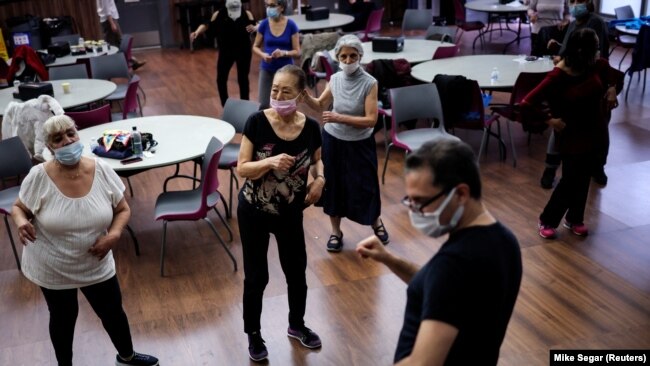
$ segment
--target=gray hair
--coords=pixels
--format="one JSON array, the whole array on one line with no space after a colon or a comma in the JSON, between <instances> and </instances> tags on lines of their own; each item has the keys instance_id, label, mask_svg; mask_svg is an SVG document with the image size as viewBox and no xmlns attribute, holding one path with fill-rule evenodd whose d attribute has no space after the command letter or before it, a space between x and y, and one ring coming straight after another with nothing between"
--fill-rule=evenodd
<instances>
[{"instance_id":1,"label":"gray hair","mask_svg":"<svg viewBox=\"0 0 650 366\"><path fill-rule=\"evenodd\" d=\"M75 122L69 116L65 115L57 115L49 118L44 122L42 132L47 144L52 143L51 138L53 135L61 133L71 128L76 128Z\"/></svg>"},{"instance_id":2,"label":"gray hair","mask_svg":"<svg viewBox=\"0 0 650 366\"><path fill-rule=\"evenodd\" d=\"M348 34L350 35L345 35L340 38L337 42L335 48L335 54L337 58L342 47L350 47L356 49L359 54L359 56L363 56L363 52L364 53L361 41L356 35Z\"/></svg>"}]
</instances>

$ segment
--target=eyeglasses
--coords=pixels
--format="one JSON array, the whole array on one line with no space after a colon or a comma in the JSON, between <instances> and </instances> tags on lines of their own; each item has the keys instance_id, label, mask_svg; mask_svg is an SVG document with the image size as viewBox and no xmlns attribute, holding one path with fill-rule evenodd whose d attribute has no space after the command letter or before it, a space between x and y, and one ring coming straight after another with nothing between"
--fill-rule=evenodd
<instances>
[{"instance_id":1,"label":"eyeglasses","mask_svg":"<svg viewBox=\"0 0 650 366\"><path fill-rule=\"evenodd\" d=\"M275 8L279 5L277 4L267 4L269 3L265 4L266 7L271 8Z\"/></svg>"},{"instance_id":2,"label":"eyeglasses","mask_svg":"<svg viewBox=\"0 0 650 366\"><path fill-rule=\"evenodd\" d=\"M424 208L432 203L449 192L449 190L443 190L441 192L419 204L412 201L410 197L406 196L402 199L401 203L408 208L413 212L422 216L425 215L423 211Z\"/></svg>"}]
</instances>

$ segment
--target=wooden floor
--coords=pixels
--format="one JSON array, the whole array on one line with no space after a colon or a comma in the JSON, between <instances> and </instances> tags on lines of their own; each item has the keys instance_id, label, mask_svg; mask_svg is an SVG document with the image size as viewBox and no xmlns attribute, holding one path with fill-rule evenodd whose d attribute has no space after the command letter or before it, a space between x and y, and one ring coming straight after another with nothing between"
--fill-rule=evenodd
<instances>
[{"instance_id":1,"label":"wooden floor","mask_svg":"<svg viewBox=\"0 0 650 366\"><path fill-rule=\"evenodd\" d=\"M520 293L501 352L500 365L548 365L549 349L650 348L650 89L642 96L640 83L633 82L627 104L622 99L610 126L612 140L608 166L609 184L603 188L592 185L585 217L592 234L581 239L560 228L558 240L544 240L536 234L537 219L551 192L539 187L547 136L534 136L529 147L520 126L514 126L519 161L517 167L498 161L494 145L481 163L485 202L494 215L516 233L522 247L524 274ZM137 232L143 254L136 258L128 235L124 235L115 255L125 302L137 351L158 355L162 365L249 365L242 316L243 271L233 272L232 264L204 222L171 223L168 228L167 278L158 275L162 223L153 221L153 205L162 188L161 180L173 172L168 168L151 170L131 178L136 196L128 199L133 213L130 224ZM285 283L274 245L269 252L270 282L265 293L262 329L273 365L391 365L403 316L406 286L386 268L358 258L353 252L356 242L372 233L370 228L344 222L345 248L339 255L326 252L325 243L330 233L328 219L319 208L308 208L304 220L308 249L308 286L307 325L319 333L323 342L322 350L308 351L286 336L288 308ZM139 72L147 98L144 115L189 114L219 117L222 112L215 89L215 51L151 50L136 52L136 56L149 62ZM39 289L17 272L4 225L0 225L0 365L56 365L47 330L48 311ZM402 176L403 158L395 153L390 161L386 184L382 186L383 220L391 236L390 250L422 265L437 251L442 242L421 236L410 226L406 211L399 202L405 191ZM81 300L75 338L75 365L112 365L115 352L101 325L85 300ZM241 267L242 259L236 216L229 221L235 231L235 239L230 245ZM254 59L251 75L251 97L256 98L258 59ZM459 133L461 137L478 149L479 133ZM239 97L234 69L230 76L230 94ZM464 36L463 54L471 53L471 35ZM228 192L228 173L221 173L222 192ZM510 49L513 54L528 52L525 39L520 50ZM380 162L386 155L382 144L377 144ZM622 53L612 56L615 66ZM497 99L505 100L506 95L497 93ZM180 183L174 188L188 188Z\"/></svg>"}]
</instances>

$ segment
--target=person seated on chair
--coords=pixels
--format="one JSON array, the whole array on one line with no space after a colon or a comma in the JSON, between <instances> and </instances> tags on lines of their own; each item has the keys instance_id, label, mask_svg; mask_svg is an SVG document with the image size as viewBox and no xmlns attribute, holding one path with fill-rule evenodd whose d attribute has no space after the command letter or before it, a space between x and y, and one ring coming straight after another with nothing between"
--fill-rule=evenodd
<instances>
[{"instance_id":1,"label":"person seated on chair","mask_svg":"<svg viewBox=\"0 0 650 366\"><path fill-rule=\"evenodd\" d=\"M377 121L378 109L378 82L359 65L363 54L362 42L354 35L345 35L339 39L335 47L335 54L342 71L335 73L318 99L311 97L306 98L307 105L318 111L322 111L323 131L323 162L325 166L326 185L322 203L324 211L330 218L332 233L327 244L327 250L331 252L340 252L343 247L343 234L340 227L341 219L345 217L362 225L369 225L385 245L389 243L389 236L380 217L381 203L377 172L378 164L373 129ZM332 111L327 110L333 104Z\"/></svg>"},{"instance_id":2,"label":"person seated on chair","mask_svg":"<svg viewBox=\"0 0 650 366\"><path fill-rule=\"evenodd\" d=\"M263 293L269 279L267 254L270 234L275 235L281 264L288 286L289 318L288 336L299 340L303 346L311 349L321 347L321 341L317 334L305 326L304 318L307 294L306 271L307 261L303 223L303 210L320 199L325 184L321 159L321 137L318 122L297 111L297 103L304 99L306 76L298 66L286 65L274 73L270 95L270 108L262 110L250 116L244 129L237 166L237 173L246 180L240 192L237 212L243 252L245 277L244 282L243 307L244 329L249 341L249 357L254 361L261 361L269 356L260 331ZM308 173L312 174L313 180L308 184Z\"/></svg>"},{"instance_id":3,"label":"person seated on chair","mask_svg":"<svg viewBox=\"0 0 650 366\"><path fill-rule=\"evenodd\" d=\"M449 232L448 238L436 254L422 268L389 252L374 235L357 244L357 254L384 264L408 285L405 315L394 358L395 365L497 365L499 351L518 295L522 274L522 264L519 244L511 231L493 217L482 202L480 174L472 148L464 142L445 139L426 142L422 147L407 156L405 174L406 195L402 202L408 209L412 225L428 237L437 238Z\"/></svg>"},{"instance_id":4,"label":"person seated on chair","mask_svg":"<svg viewBox=\"0 0 650 366\"><path fill-rule=\"evenodd\" d=\"M350 15L354 16L354 21L351 23L342 27L342 31L348 32L361 31L365 29L367 24L370 13L375 9L375 4L373 0L345 0L342 7L341 11Z\"/></svg>"},{"instance_id":5,"label":"person seated on chair","mask_svg":"<svg viewBox=\"0 0 650 366\"><path fill-rule=\"evenodd\" d=\"M217 86L222 106L224 106L228 98L228 75L233 65L237 63L237 76L240 92L240 99L249 101L249 76L252 55L250 34L256 30L255 23L252 13L246 10L242 11L241 0L226 0L225 9L219 10L213 14L209 23L200 25L196 30L190 34L190 42L192 42L200 35L210 28L214 28L219 49L217 64Z\"/></svg>"},{"instance_id":6,"label":"person seated on chair","mask_svg":"<svg viewBox=\"0 0 650 366\"><path fill-rule=\"evenodd\" d=\"M130 210L123 194L125 186L112 168L101 161L82 156L83 147L72 119L65 115L50 117L43 126L46 144L54 159L33 167L21 185L19 196L12 209L12 217L18 229L20 239L24 246L22 268L25 277L40 287L46 301L50 315L49 330L58 365L72 365L74 329L78 313L77 290L81 290L95 312L99 316L117 351L116 365L158 365L158 358L134 352L128 320L123 308L120 287L116 274L112 250L117 244L130 216Z\"/></svg>"}]
</instances>

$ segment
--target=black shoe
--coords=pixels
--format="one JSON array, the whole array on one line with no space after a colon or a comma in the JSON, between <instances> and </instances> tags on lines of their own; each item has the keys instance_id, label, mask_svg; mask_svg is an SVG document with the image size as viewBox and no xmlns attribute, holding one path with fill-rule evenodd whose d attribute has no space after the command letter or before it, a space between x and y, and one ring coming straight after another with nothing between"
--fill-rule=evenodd
<instances>
[{"instance_id":1,"label":"black shoe","mask_svg":"<svg viewBox=\"0 0 650 366\"><path fill-rule=\"evenodd\" d=\"M553 186L555 179L556 168L547 167L544 171L542 177L540 181L541 187L545 189L549 189L553 188Z\"/></svg>"},{"instance_id":2,"label":"black shoe","mask_svg":"<svg viewBox=\"0 0 650 366\"><path fill-rule=\"evenodd\" d=\"M146 61L139 61L137 62L133 62L132 64L132 68L134 71L143 66L148 62Z\"/></svg>"},{"instance_id":3,"label":"black shoe","mask_svg":"<svg viewBox=\"0 0 650 366\"><path fill-rule=\"evenodd\" d=\"M123 359L119 354L116 357L116 366L158 366L159 362L157 358L149 355L134 352L133 356L128 360Z\"/></svg>"},{"instance_id":4,"label":"black shoe","mask_svg":"<svg viewBox=\"0 0 650 366\"><path fill-rule=\"evenodd\" d=\"M379 226L373 227L373 230L376 236L379 238L383 245L387 245L390 241L389 236L384 225L382 220L380 218L379 222Z\"/></svg>"},{"instance_id":5,"label":"black shoe","mask_svg":"<svg viewBox=\"0 0 650 366\"><path fill-rule=\"evenodd\" d=\"M327 244L327 251L332 252L339 252L341 251L343 247L343 243L342 239L343 237L343 233L340 234L342 235L338 236L337 236L333 234L329 237Z\"/></svg>"},{"instance_id":6,"label":"black shoe","mask_svg":"<svg viewBox=\"0 0 650 366\"><path fill-rule=\"evenodd\" d=\"M604 171L604 169L600 169L599 171L595 172L592 176L593 181L597 184L602 186L606 186L608 181L608 178Z\"/></svg>"},{"instance_id":7,"label":"black shoe","mask_svg":"<svg viewBox=\"0 0 650 366\"><path fill-rule=\"evenodd\" d=\"M257 362L264 360L268 357L268 352L263 340L259 331L255 331L248 335L249 347L248 347L250 359Z\"/></svg>"}]
</instances>

